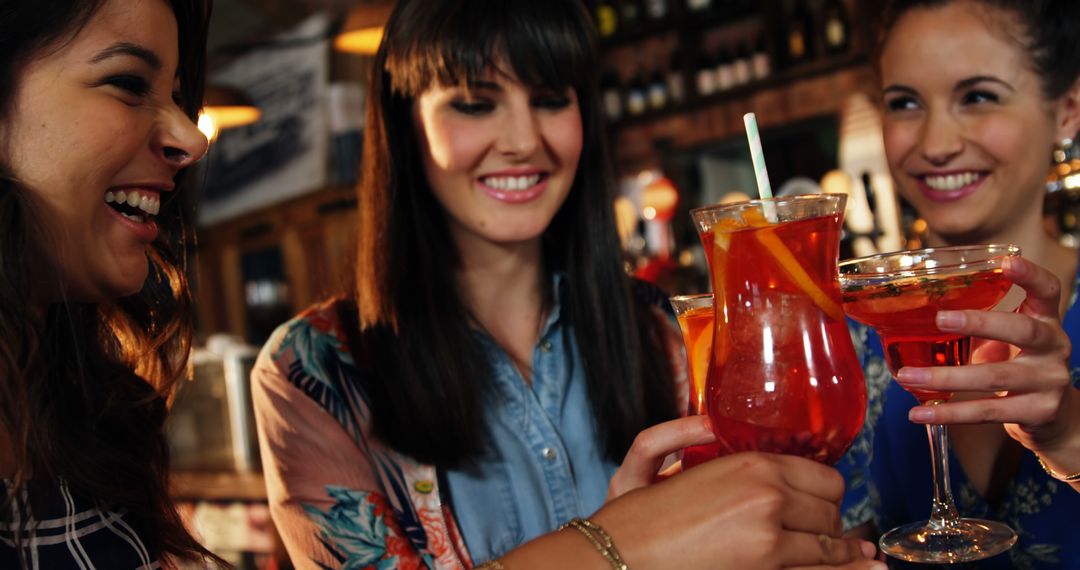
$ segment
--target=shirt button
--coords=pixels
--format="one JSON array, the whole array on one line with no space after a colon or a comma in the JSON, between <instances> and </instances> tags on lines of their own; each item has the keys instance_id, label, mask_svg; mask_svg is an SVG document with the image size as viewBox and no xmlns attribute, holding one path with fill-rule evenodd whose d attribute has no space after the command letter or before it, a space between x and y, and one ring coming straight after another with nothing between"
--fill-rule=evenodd
<instances>
[{"instance_id":1,"label":"shirt button","mask_svg":"<svg viewBox=\"0 0 1080 570\"><path fill-rule=\"evenodd\" d=\"M554 448L548 447L542 449L541 453L544 459L551 461L555 460L557 456L557 452Z\"/></svg>"},{"instance_id":2,"label":"shirt button","mask_svg":"<svg viewBox=\"0 0 1080 570\"><path fill-rule=\"evenodd\" d=\"M540 345L541 350L544 352L551 352L553 346L550 340L543 340Z\"/></svg>"}]
</instances>

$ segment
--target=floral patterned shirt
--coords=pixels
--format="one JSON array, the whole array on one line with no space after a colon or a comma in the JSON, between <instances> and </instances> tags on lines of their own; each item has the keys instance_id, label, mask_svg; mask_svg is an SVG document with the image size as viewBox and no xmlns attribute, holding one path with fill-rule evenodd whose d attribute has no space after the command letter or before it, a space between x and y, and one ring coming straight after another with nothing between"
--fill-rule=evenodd
<instances>
[{"instance_id":1,"label":"floral patterned shirt","mask_svg":"<svg viewBox=\"0 0 1080 570\"><path fill-rule=\"evenodd\" d=\"M277 329L265 346L252 372L252 393L272 518L297 569L351 568L396 569L428 568L437 569L469 569L475 564L446 498L451 495L439 485L447 479L434 468L393 450L373 435L369 401L359 380L363 372L351 356L337 311L337 299L313 306ZM645 300L656 307L657 317L668 323L665 348L673 366L679 400L685 409L688 388L681 339L671 314L662 310L667 298L654 291Z\"/></svg>"},{"instance_id":2,"label":"floral patterned shirt","mask_svg":"<svg viewBox=\"0 0 1080 570\"><path fill-rule=\"evenodd\" d=\"M848 454L837 466L847 479L848 491L842 506L845 524L848 528L873 520L881 531L927 518L932 500L932 471L925 427L908 421L908 410L918 402L891 379L880 340L871 328L852 323L852 336L862 361L868 388L868 407L865 427ZM1006 569L1030 570L1053 569L1080 570L1080 494L1067 485L1047 476L1032 453L1024 451L1019 467L1000 500L993 506L974 488L954 454L950 454L949 469L955 502L962 516L1003 521L1020 535L1017 544L1008 552L984 561L951 567L983 570ZM1080 279L1079 274L1062 326L1074 344L1080 343L1080 307L1076 302ZM1074 388L1080 388L1080 350L1073 350L1070 360ZM930 568L925 565L906 565L890 559L893 568Z\"/></svg>"}]
</instances>

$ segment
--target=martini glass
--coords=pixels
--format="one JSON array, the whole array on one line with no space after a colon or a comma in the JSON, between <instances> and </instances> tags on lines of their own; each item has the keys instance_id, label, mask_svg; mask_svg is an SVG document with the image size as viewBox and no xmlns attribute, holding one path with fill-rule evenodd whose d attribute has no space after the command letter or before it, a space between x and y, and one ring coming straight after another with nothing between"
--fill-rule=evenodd
<instances>
[{"instance_id":1,"label":"martini glass","mask_svg":"<svg viewBox=\"0 0 1080 570\"><path fill-rule=\"evenodd\" d=\"M935 324L936 313L943 310L989 310L1000 302L1013 284L1003 275L1002 264L1007 257L1020 255L1019 247L1009 245L975 245L903 251L843 261L839 266L844 309L850 317L876 329L884 345L887 363L894 377L903 366L955 366L969 364L972 337L939 331ZM960 517L953 502L948 471L948 438L946 425L927 425L933 466L934 496L929 520L905 525L887 532L879 541L882 552L899 559L922 563L957 563L978 560L999 554L1014 546L1017 534L1006 525L998 522ZM953 396L950 392L908 389L924 406L945 403Z\"/></svg>"}]
</instances>

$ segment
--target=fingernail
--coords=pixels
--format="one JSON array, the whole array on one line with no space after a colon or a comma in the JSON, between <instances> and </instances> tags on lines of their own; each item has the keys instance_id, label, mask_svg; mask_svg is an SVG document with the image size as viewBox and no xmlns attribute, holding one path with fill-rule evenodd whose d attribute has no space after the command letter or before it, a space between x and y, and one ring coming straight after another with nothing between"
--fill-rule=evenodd
<instances>
[{"instance_id":1,"label":"fingernail","mask_svg":"<svg viewBox=\"0 0 1080 570\"><path fill-rule=\"evenodd\" d=\"M1022 271L1024 266L1018 257L1006 257L1003 261L1002 267L1005 272L1014 273L1018 273Z\"/></svg>"},{"instance_id":2,"label":"fingernail","mask_svg":"<svg viewBox=\"0 0 1080 570\"><path fill-rule=\"evenodd\" d=\"M933 410L927 407L920 406L912 408L909 412L909 420L918 423L929 423L933 418L934 414Z\"/></svg>"},{"instance_id":3,"label":"fingernail","mask_svg":"<svg viewBox=\"0 0 1080 570\"><path fill-rule=\"evenodd\" d=\"M877 548L873 543L866 541L861 541L860 546L863 553L866 558L871 559L875 558L877 553Z\"/></svg>"},{"instance_id":4,"label":"fingernail","mask_svg":"<svg viewBox=\"0 0 1080 570\"><path fill-rule=\"evenodd\" d=\"M882 562L875 562L870 565L870 570L888 570L888 568L886 564Z\"/></svg>"},{"instance_id":5,"label":"fingernail","mask_svg":"<svg viewBox=\"0 0 1080 570\"><path fill-rule=\"evenodd\" d=\"M955 311L939 311L936 316L936 324L939 329L944 330L950 330L957 329L964 326L966 319L965 315L961 312Z\"/></svg>"},{"instance_id":6,"label":"fingernail","mask_svg":"<svg viewBox=\"0 0 1080 570\"><path fill-rule=\"evenodd\" d=\"M897 380L903 384L913 386L926 384L930 379L931 372L924 368L911 368L905 367L900 370L897 375Z\"/></svg>"}]
</instances>

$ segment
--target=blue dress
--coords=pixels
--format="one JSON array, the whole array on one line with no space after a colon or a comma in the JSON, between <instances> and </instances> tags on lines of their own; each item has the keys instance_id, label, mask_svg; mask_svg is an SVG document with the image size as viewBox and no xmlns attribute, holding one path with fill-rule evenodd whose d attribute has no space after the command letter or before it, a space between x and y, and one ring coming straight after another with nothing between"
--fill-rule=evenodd
<instances>
[{"instance_id":1,"label":"blue dress","mask_svg":"<svg viewBox=\"0 0 1080 570\"><path fill-rule=\"evenodd\" d=\"M909 409L917 404L916 399L891 380L880 340L871 328L853 323L851 327L856 349L862 361L868 387L867 424L850 451L837 466L847 479L848 490L842 507L845 525L851 527L873 520L881 533L906 523L925 520L929 514L933 494L931 461L925 426L911 423L907 418ZM1037 462L1034 454L1024 450L1018 470L994 507L974 488L954 454L950 454L949 468L954 499L961 516L1003 521L1020 535L1016 546L1006 553L983 561L948 567L984 570L1011 569L1061 569L1080 570L1080 495L1069 486L1048 476ZM1080 279L1079 275L1062 325L1074 345L1080 345L1080 305L1076 302ZM1080 350L1074 350L1070 358L1073 386L1080 389ZM891 568L929 568L933 566L901 563L890 559Z\"/></svg>"}]
</instances>

